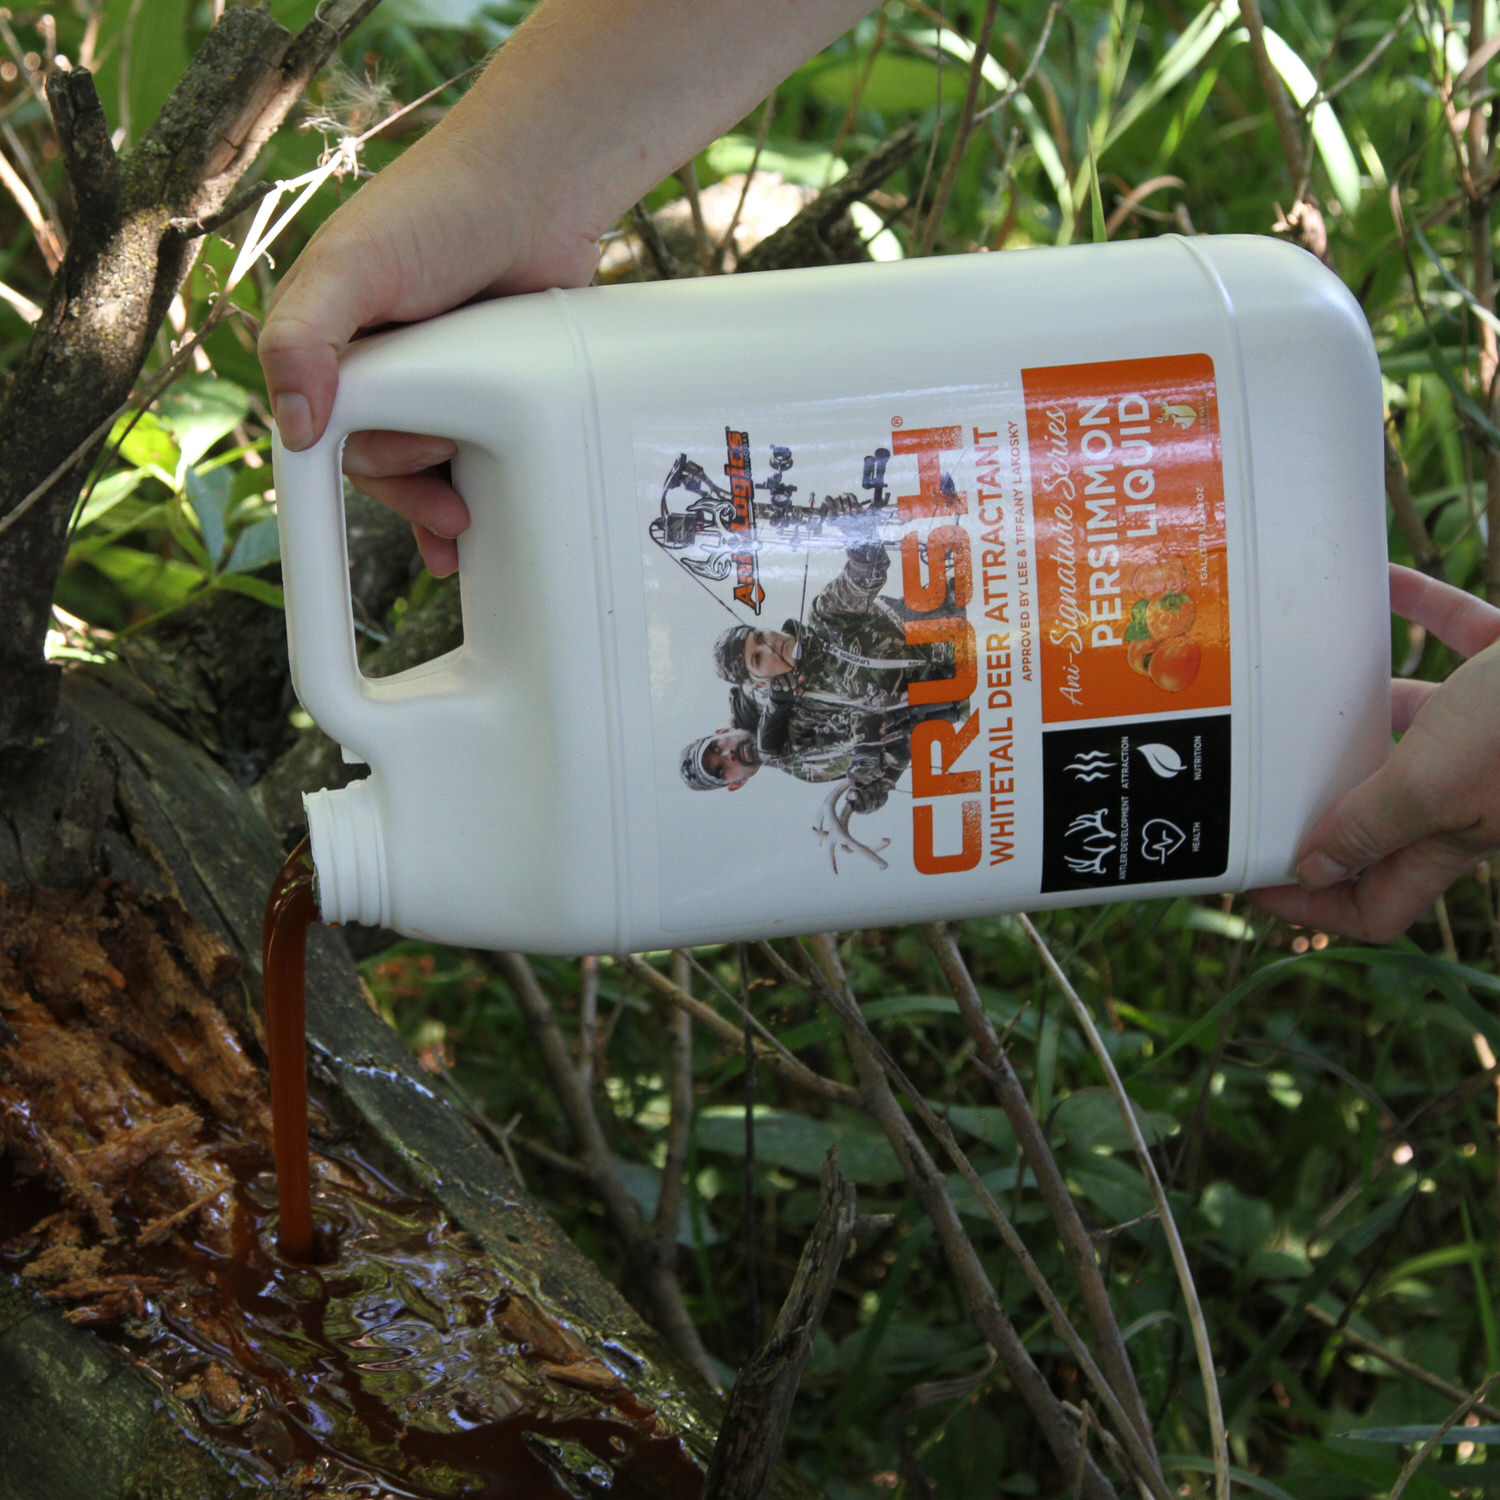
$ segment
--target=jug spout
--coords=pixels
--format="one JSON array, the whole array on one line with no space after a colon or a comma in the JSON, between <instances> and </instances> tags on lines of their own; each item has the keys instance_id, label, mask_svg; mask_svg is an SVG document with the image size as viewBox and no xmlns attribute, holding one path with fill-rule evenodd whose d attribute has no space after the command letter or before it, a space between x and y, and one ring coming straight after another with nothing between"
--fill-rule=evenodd
<instances>
[{"instance_id":1,"label":"jug spout","mask_svg":"<svg viewBox=\"0 0 1500 1500\"><path fill-rule=\"evenodd\" d=\"M319 912L325 925L351 922L380 927L390 926L390 907L384 835L379 810L379 794L374 775L338 789L324 789L304 795Z\"/></svg>"}]
</instances>

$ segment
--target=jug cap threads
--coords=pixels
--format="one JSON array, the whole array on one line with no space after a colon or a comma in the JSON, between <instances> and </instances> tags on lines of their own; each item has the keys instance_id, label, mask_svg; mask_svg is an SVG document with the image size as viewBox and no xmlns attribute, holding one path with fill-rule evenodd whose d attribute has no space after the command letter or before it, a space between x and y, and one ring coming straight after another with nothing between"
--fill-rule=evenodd
<instances>
[{"instance_id":1,"label":"jug cap threads","mask_svg":"<svg viewBox=\"0 0 1500 1500\"><path fill-rule=\"evenodd\" d=\"M316 875L318 904L323 923L334 924L352 921L379 928L390 924L383 832L377 804L378 797L373 776L339 789L327 789L305 794L303 799L308 825L312 858Z\"/></svg>"}]
</instances>

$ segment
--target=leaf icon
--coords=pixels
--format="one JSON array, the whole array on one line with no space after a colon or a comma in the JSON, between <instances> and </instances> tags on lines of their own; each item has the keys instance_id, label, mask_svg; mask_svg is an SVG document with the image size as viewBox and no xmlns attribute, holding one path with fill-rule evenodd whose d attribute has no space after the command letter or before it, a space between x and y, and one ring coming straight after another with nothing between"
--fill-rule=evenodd
<instances>
[{"instance_id":1,"label":"leaf icon","mask_svg":"<svg viewBox=\"0 0 1500 1500\"><path fill-rule=\"evenodd\" d=\"M1159 776L1165 778L1175 777L1185 768L1185 764L1179 752L1169 745L1158 743L1150 743L1135 747L1146 760L1151 769Z\"/></svg>"}]
</instances>

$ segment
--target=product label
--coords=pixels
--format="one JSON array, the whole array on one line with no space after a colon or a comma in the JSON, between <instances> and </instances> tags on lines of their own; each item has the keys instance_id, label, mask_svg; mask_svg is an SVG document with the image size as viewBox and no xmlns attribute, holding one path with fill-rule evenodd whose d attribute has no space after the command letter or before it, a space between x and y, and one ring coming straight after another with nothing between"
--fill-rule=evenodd
<instances>
[{"instance_id":1,"label":"product label","mask_svg":"<svg viewBox=\"0 0 1500 1500\"><path fill-rule=\"evenodd\" d=\"M1204 355L1023 371L1037 544L1044 722L1051 723L1160 711L1169 692L1174 709L1229 706L1229 631L1222 471L1212 364Z\"/></svg>"},{"instance_id":2,"label":"product label","mask_svg":"<svg viewBox=\"0 0 1500 1500\"><path fill-rule=\"evenodd\" d=\"M1230 654L1226 524L1214 368L1206 354L1162 358L1026 369L1009 385L828 399L769 409L723 411L722 425L687 428L655 414L636 421L636 471L643 525L663 916L669 927L709 926L727 901L751 906L816 908L907 900L913 875L941 901L1101 888L1220 875L1228 865Z\"/></svg>"}]
</instances>

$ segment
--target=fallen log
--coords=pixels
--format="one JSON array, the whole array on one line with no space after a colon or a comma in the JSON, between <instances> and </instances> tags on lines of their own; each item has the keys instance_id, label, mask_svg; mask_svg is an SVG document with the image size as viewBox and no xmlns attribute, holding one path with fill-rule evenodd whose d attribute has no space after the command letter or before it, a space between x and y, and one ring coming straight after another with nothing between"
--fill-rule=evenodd
<instances>
[{"instance_id":1,"label":"fallen log","mask_svg":"<svg viewBox=\"0 0 1500 1500\"><path fill-rule=\"evenodd\" d=\"M281 855L269 830L218 766L99 680L76 675L67 686L62 734L49 755L7 782L0 848L4 949L0 956L0 1115L4 1118L0 1330L0 1498L139 1495L540 1494L695 1495L714 1442L718 1404L572 1245L462 1117L442 1101L362 995L355 970L333 934L317 934L309 952L309 1054L322 1116L314 1125L319 1222L329 1238L325 1263L298 1267L275 1257L265 1150L268 1128L258 1048L260 907ZM784 1473L771 1493L789 1498L813 1492Z\"/></svg>"}]
</instances>

